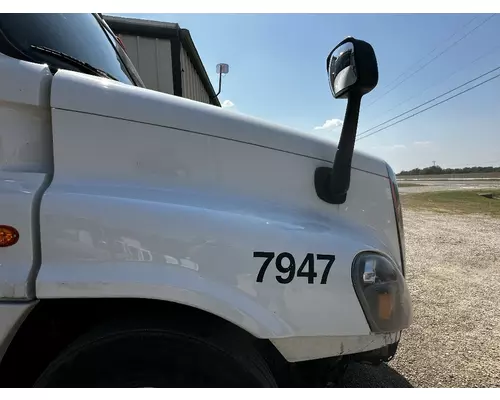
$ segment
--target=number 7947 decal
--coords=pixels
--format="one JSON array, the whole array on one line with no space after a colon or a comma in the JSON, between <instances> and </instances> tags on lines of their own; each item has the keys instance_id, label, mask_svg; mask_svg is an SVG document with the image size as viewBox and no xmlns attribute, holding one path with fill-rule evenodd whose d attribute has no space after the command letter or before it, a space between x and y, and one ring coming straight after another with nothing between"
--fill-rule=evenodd
<instances>
[{"instance_id":1,"label":"number 7947 decal","mask_svg":"<svg viewBox=\"0 0 500 400\"><path fill-rule=\"evenodd\" d=\"M326 261L325 267L321 275L320 284L326 284L330 270L335 260L335 255L325 254L318 254L308 253L301 263L296 272L296 261L292 254L286 252L278 253L276 257L276 252L267 252L257 251L253 253L253 258L265 258L257 275L256 282L263 282L267 270L272 261L275 260L275 266L277 270L281 275L276 275L275 277L278 283L285 284L289 284L297 277L307 278L307 284L314 284L318 275L315 269L315 261Z\"/></svg>"}]
</instances>

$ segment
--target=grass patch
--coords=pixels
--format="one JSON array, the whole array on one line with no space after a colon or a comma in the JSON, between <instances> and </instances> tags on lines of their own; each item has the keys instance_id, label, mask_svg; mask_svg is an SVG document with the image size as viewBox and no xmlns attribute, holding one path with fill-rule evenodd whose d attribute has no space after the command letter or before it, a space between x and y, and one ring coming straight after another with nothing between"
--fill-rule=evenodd
<instances>
[{"instance_id":1,"label":"grass patch","mask_svg":"<svg viewBox=\"0 0 500 400\"><path fill-rule=\"evenodd\" d=\"M465 214L485 214L493 217L500 218L500 190L451 190L447 191L441 191L417 193L408 193L401 197L402 204L404 208L423 209L442 213ZM491 199L480 196L479 193L492 193L495 198Z\"/></svg>"},{"instance_id":2,"label":"grass patch","mask_svg":"<svg viewBox=\"0 0 500 400\"><path fill-rule=\"evenodd\" d=\"M398 182L398 187L416 187L423 186L423 185L415 183L403 182Z\"/></svg>"}]
</instances>

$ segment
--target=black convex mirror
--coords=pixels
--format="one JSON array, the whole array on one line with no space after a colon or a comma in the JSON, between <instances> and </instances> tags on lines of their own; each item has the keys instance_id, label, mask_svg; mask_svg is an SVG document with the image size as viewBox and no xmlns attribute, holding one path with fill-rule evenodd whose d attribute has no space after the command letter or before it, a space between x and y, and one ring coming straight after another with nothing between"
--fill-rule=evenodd
<instances>
[{"instance_id":1,"label":"black convex mirror","mask_svg":"<svg viewBox=\"0 0 500 400\"><path fill-rule=\"evenodd\" d=\"M370 43L349 37L337 44L327 57L327 67L330 89L335 99L347 99L348 101L341 134L332 167L319 167L315 174L315 184L317 195L323 200L332 204L341 204L345 202L350 183L350 173L358 122L361 100L362 96L368 93L375 88L378 82L378 66L374 51Z\"/></svg>"},{"instance_id":2,"label":"black convex mirror","mask_svg":"<svg viewBox=\"0 0 500 400\"><path fill-rule=\"evenodd\" d=\"M378 67L374 51L372 47L369 43L349 37L338 44L327 57L327 68L331 92L335 98L348 98L350 94L362 96L370 92L378 84Z\"/></svg>"}]
</instances>

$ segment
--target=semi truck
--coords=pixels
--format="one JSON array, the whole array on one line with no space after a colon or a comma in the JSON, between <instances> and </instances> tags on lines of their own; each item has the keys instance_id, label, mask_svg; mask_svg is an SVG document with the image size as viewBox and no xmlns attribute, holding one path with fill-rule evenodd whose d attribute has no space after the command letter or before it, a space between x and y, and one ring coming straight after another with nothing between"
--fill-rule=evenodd
<instances>
[{"instance_id":1,"label":"semi truck","mask_svg":"<svg viewBox=\"0 0 500 400\"><path fill-rule=\"evenodd\" d=\"M402 333L412 323L412 305L407 286L402 209L394 172L386 162L354 148L361 99L378 83L378 67L374 50L368 42L350 37L338 43L327 58L326 77L334 98L347 103L340 141L288 128L178 96L147 89L113 31L99 14L0 14L0 294L0 385L11 387L315 387L337 382L351 362L378 364L389 361L396 354Z\"/></svg>"}]
</instances>

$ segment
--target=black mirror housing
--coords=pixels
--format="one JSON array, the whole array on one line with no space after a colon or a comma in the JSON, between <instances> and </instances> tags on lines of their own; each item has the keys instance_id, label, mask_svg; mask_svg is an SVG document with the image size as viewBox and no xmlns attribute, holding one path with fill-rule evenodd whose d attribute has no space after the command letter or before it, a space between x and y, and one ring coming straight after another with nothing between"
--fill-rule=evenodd
<instances>
[{"instance_id":1,"label":"black mirror housing","mask_svg":"<svg viewBox=\"0 0 500 400\"><path fill-rule=\"evenodd\" d=\"M368 42L349 37L339 43L330 53L327 58L327 68L331 91L334 98L346 98L351 94L355 94L362 96L370 92L378 84L378 65L373 47Z\"/></svg>"}]
</instances>

